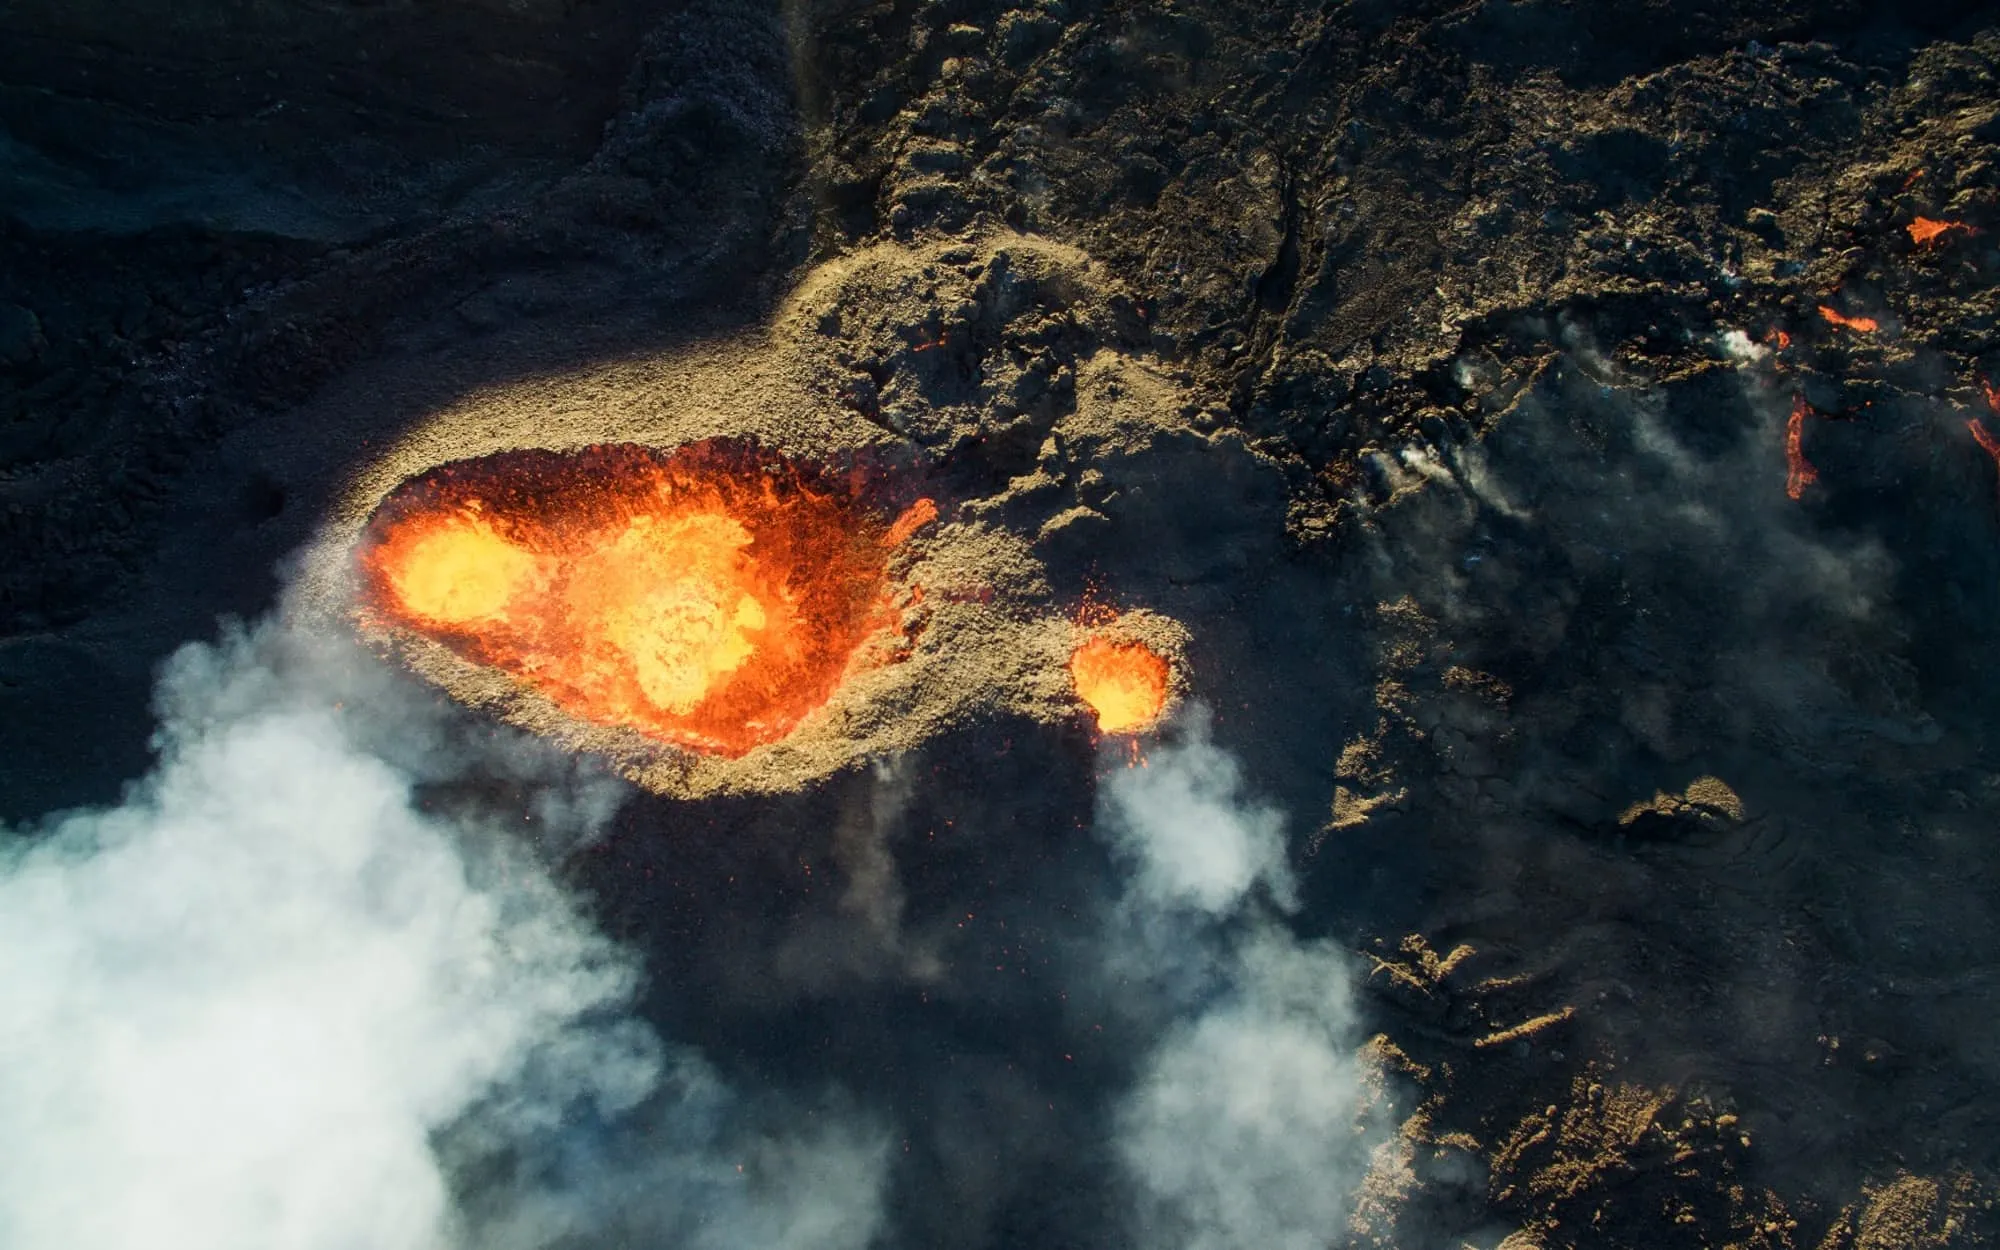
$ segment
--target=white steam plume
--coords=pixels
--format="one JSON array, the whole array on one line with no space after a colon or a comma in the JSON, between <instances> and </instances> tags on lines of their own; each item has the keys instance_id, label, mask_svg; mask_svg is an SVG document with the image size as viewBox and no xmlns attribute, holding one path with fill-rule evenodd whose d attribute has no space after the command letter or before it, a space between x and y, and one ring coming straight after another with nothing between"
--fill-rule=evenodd
<instances>
[{"instance_id":1,"label":"white steam plume","mask_svg":"<svg viewBox=\"0 0 2000 1250\"><path fill-rule=\"evenodd\" d=\"M0 1244L15 1250L428 1250L495 1243L464 1201L468 1170L445 1166L438 1145L452 1136L519 1157L554 1156L570 1146L573 1123L594 1124L609 1171L645 1172L655 1151L719 1171L702 1149L723 1135L690 1119L673 1100L699 1061L678 1059L674 1080L657 1089L668 1052L625 1008L639 976L633 958L601 937L496 817L426 815L414 793L418 779L531 782L527 813L561 844L583 836L616 805L611 790L513 738L470 739L364 664L277 626L177 654L162 681L158 765L115 809L67 814L33 835L0 833L0 1159ZM823 1247L864 1244L881 1170L863 1142L762 1138L771 1167L815 1175L844 1167L839 1211L775 1206L753 1212L758 1233L818 1221ZM570 1204L551 1235L644 1220L641 1207L604 1193L513 1193L487 1207ZM745 1210L676 1212L722 1229ZM617 1132L628 1119L646 1119L660 1137Z\"/></svg>"},{"instance_id":2,"label":"white steam plume","mask_svg":"<svg viewBox=\"0 0 2000 1250\"><path fill-rule=\"evenodd\" d=\"M1104 787L1100 824L1137 869L1120 919L1139 949L1113 955L1114 969L1126 975L1139 959L1180 1009L1117 1110L1115 1150L1135 1196L1136 1230L1145 1244L1187 1250L1224 1250L1253 1245L1287 1249L1325 1246L1339 1235L1376 1137L1366 1122L1364 1075L1355 1057L1359 1041L1348 956L1333 944L1296 940L1272 905L1290 911L1297 902L1278 813L1243 796L1238 763L1210 741L1207 713L1196 707L1186 721L1183 742L1154 750L1145 766L1116 773Z\"/></svg>"},{"instance_id":3,"label":"white steam plume","mask_svg":"<svg viewBox=\"0 0 2000 1250\"><path fill-rule=\"evenodd\" d=\"M1111 776L1104 787L1108 828L1119 850L1136 868L1133 901L1152 909L1192 908L1216 917L1235 911L1255 884L1262 883L1289 909L1293 904L1293 883L1287 866L1282 816L1271 808L1246 802L1240 795L1242 772L1234 759L1211 743L1209 711L1198 704L1186 714L1186 742L1156 748L1143 767L1122 769Z\"/></svg>"}]
</instances>

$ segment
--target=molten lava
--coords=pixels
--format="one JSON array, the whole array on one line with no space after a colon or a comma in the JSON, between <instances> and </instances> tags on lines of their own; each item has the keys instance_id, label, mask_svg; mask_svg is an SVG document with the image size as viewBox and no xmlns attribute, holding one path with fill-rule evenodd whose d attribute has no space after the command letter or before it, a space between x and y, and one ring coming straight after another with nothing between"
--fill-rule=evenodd
<instances>
[{"instance_id":1,"label":"molten lava","mask_svg":"<svg viewBox=\"0 0 2000 1250\"><path fill-rule=\"evenodd\" d=\"M1955 229L1973 234L1973 230L1962 222L1933 219L1918 215L1906 228L1913 243L1921 247L1933 247L1943 235Z\"/></svg>"},{"instance_id":2,"label":"molten lava","mask_svg":"<svg viewBox=\"0 0 2000 1250\"><path fill-rule=\"evenodd\" d=\"M885 522L853 492L755 445L715 440L666 453L631 445L600 446L569 454L527 450L443 466L400 486L371 518L359 552L367 603L380 621L429 636L468 660L497 667L583 720L631 728L677 745L734 756L781 737L828 698L850 670L867 637L890 622Z\"/></svg>"},{"instance_id":3,"label":"molten lava","mask_svg":"<svg viewBox=\"0 0 2000 1250\"><path fill-rule=\"evenodd\" d=\"M1073 652L1069 667L1078 695L1094 711L1100 731L1111 733L1135 732L1151 725L1159 716L1165 704L1169 672L1167 661L1141 642L1119 642L1102 635L1093 635Z\"/></svg>"},{"instance_id":4,"label":"molten lava","mask_svg":"<svg viewBox=\"0 0 2000 1250\"><path fill-rule=\"evenodd\" d=\"M1879 322L1874 318L1845 315L1828 305L1820 305L1817 310L1824 320L1834 326L1861 333L1874 333L1879 327Z\"/></svg>"},{"instance_id":5,"label":"molten lava","mask_svg":"<svg viewBox=\"0 0 2000 1250\"><path fill-rule=\"evenodd\" d=\"M463 626L500 615L541 572L543 562L531 552L512 544L479 518L477 508L470 508L463 514L432 526L410 527L387 536L381 561L398 602L412 615L436 626Z\"/></svg>"},{"instance_id":6,"label":"molten lava","mask_svg":"<svg viewBox=\"0 0 2000 1250\"><path fill-rule=\"evenodd\" d=\"M1788 419L1786 433L1786 450L1788 470L1786 491L1793 501L1801 498L1805 486L1818 480L1817 471L1803 454L1802 443L1805 418L1813 411L1803 397L1795 397L1794 404Z\"/></svg>"},{"instance_id":7,"label":"molten lava","mask_svg":"<svg viewBox=\"0 0 2000 1250\"><path fill-rule=\"evenodd\" d=\"M899 546L921 529L937 520L939 514L935 502L929 498L919 498L899 515L881 540L881 546L893 548Z\"/></svg>"},{"instance_id":8,"label":"molten lava","mask_svg":"<svg viewBox=\"0 0 2000 1250\"><path fill-rule=\"evenodd\" d=\"M2000 440L1990 433L1978 418L1974 417L1967 420L1966 424L1978 444L1995 462L1997 467L2000 467Z\"/></svg>"}]
</instances>

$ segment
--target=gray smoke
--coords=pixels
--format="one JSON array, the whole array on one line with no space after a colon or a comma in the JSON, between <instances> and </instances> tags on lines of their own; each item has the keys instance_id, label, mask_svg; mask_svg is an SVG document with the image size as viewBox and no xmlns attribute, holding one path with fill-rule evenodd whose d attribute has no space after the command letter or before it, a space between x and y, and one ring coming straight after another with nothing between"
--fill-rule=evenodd
<instances>
[{"instance_id":1,"label":"gray smoke","mask_svg":"<svg viewBox=\"0 0 2000 1250\"><path fill-rule=\"evenodd\" d=\"M669 1048L627 1009L641 975L633 956L601 937L548 873L542 857L587 839L617 805L617 787L515 735L473 733L364 658L278 625L179 652L161 680L157 767L114 809L63 814L33 833L0 834L0 1151L0 1243L17 1250L321 1250L539 1246L608 1230L702 1246L864 1246L875 1225L885 1150L865 1120L834 1109L808 1122L782 1107L743 1107L696 1056ZM477 801L492 792L517 794L514 803ZM476 797L430 801L455 786Z\"/></svg>"},{"instance_id":2,"label":"gray smoke","mask_svg":"<svg viewBox=\"0 0 2000 1250\"><path fill-rule=\"evenodd\" d=\"M1332 943L1298 940L1282 916L1296 908L1296 887L1286 861L1282 816L1244 794L1240 766L1211 740L1208 714L1196 706L1179 728L1180 742L1154 749L1143 766L1116 772L1104 786L1100 824L1132 871L1111 956L1114 976L1155 989L1169 1022L1117 1110L1115 1150L1135 1197L1136 1232L1144 1245L1207 1250L1251 1246L1322 1247L1339 1234L1377 1135L1367 1121L1349 956Z\"/></svg>"}]
</instances>

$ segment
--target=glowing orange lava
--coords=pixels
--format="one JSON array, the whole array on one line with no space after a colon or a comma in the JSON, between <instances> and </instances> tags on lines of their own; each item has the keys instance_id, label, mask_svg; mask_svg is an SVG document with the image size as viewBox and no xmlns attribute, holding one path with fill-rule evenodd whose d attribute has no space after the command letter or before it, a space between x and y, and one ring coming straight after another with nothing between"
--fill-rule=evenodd
<instances>
[{"instance_id":1,"label":"glowing orange lava","mask_svg":"<svg viewBox=\"0 0 2000 1250\"><path fill-rule=\"evenodd\" d=\"M1115 641L1102 635L1093 635L1073 652L1069 667L1078 695L1094 712L1101 732L1124 733L1145 729L1159 717L1165 703L1169 671L1168 662L1143 643Z\"/></svg>"},{"instance_id":2,"label":"glowing orange lava","mask_svg":"<svg viewBox=\"0 0 2000 1250\"><path fill-rule=\"evenodd\" d=\"M1795 397L1794 404L1788 419L1786 434L1786 450L1788 469L1786 491L1793 501L1801 498L1805 486L1818 480L1817 471L1806 458L1801 447L1805 418L1813 411L1803 397Z\"/></svg>"},{"instance_id":3,"label":"glowing orange lava","mask_svg":"<svg viewBox=\"0 0 2000 1250\"><path fill-rule=\"evenodd\" d=\"M585 721L629 727L677 745L732 756L781 737L834 692L869 635L890 621L884 523L852 491L753 444L711 440L667 453L632 445L597 446L569 454L525 450L443 466L400 486L372 517L359 550L366 601L383 622L424 634L469 660L499 668Z\"/></svg>"},{"instance_id":4,"label":"glowing orange lava","mask_svg":"<svg viewBox=\"0 0 2000 1250\"><path fill-rule=\"evenodd\" d=\"M939 514L935 502L929 498L919 498L899 515L881 540L881 546L893 548L900 545L922 528L937 520Z\"/></svg>"},{"instance_id":5,"label":"glowing orange lava","mask_svg":"<svg viewBox=\"0 0 2000 1250\"><path fill-rule=\"evenodd\" d=\"M1933 219L1918 215L1906 228L1913 243L1923 247L1933 246L1942 236L1951 231L1956 230L1973 233L1970 227L1961 222Z\"/></svg>"},{"instance_id":6,"label":"glowing orange lava","mask_svg":"<svg viewBox=\"0 0 2000 1250\"><path fill-rule=\"evenodd\" d=\"M1819 305L1818 311L1822 318L1832 325L1861 333L1874 333L1879 327L1879 322L1873 318L1848 316L1827 305Z\"/></svg>"},{"instance_id":7,"label":"glowing orange lava","mask_svg":"<svg viewBox=\"0 0 2000 1250\"><path fill-rule=\"evenodd\" d=\"M1990 457L1994 459L1996 466L2000 466L2000 442L1989 432L1978 418L1974 417L1967 420L1966 424L1979 446L1987 452Z\"/></svg>"}]
</instances>

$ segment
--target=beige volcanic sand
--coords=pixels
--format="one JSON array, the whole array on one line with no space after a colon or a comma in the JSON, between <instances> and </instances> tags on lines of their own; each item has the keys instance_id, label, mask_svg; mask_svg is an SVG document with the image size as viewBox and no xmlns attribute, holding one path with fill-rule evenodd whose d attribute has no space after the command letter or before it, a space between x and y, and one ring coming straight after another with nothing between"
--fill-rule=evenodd
<instances>
[{"instance_id":1,"label":"beige volcanic sand","mask_svg":"<svg viewBox=\"0 0 2000 1250\"><path fill-rule=\"evenodd\" d=\"M904 438L936 449L1023 419L1010 399L1021 391L996 348L983 385L932 403L936 389L905 384L931 363L913 355L948 317L1010 327L1063 315L1084 323L1107 315L1088 260L1075 251L1023 236L996 233L979 244L870 249L813 270L763 331L666 355L475 393L427 417L371 464L363 465L305 561L299 603L304 611L338 618L459 700L574 749L600 754L628 779L660 793L685 797L792 790L870 757L907 750L956 723L1008 712L1051 723L1084 715L1067 675L1067 655L1091 631L1146 642L1172 666L1169 713L1185 689L1185 628L1144 609L1084 628L1072 620L1074 605L1056 603L1034 538L1081 508L1019 506L1050 494L1034 473L981 500L937 498L941 517L895 551L889 566L908 641L885 633L866 643L848 680L786 737L734 759L695 754L623 728L583 722L502 672L463 660L435 641L373 622L358 610L353 547L372 510L402 481L440 465L519 448L566 449L623 441L667 448L714 436L751 436L796 458L895 446ZM1051 433L1074 457L1130 452L1164 431L1185 431L1179 389L1135 360L1100 351L1077 367L1074 407L1060 416ZM839 403L857 351L897 368L882 394L879 423Z\"/></svg>"}]
</instances>

